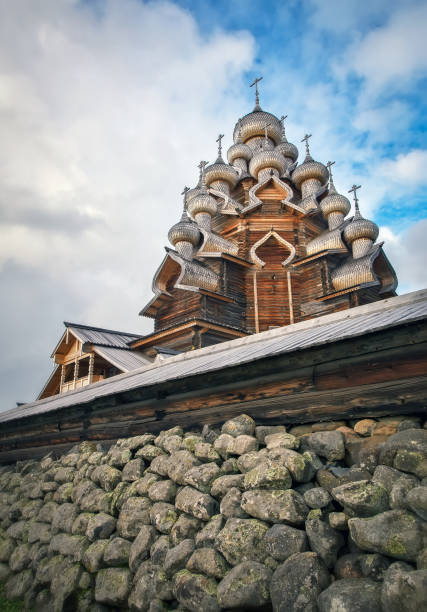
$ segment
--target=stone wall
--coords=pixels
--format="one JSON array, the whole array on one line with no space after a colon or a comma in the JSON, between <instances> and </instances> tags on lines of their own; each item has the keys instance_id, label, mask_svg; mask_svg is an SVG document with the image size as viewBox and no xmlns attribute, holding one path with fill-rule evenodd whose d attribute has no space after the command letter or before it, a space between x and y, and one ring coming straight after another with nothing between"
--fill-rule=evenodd
<instances>
[{"instance_id":1,"label":"stone wall","mask_svg":"<svg viewBox=\"0 0 427 612\"><path fill-rule=\"evenodd\" d=\"M0 469L0 581L5 583L7 598L23 600L25 609L59 612L63 610L97 612L122 609L136 611L188 610L194 612L261 609L278 612L379 611L388 612L421 610L427 598L427 425L418 417L407 416L296 426L287 431L284 426L257 426L250 416L242 415L223 424L221 432L205 426L201 432L184 432L181 428L119 440L108 450L85 441L60 458L49 455L39 462L22 462Z\"/></svg>"}]
</instances>

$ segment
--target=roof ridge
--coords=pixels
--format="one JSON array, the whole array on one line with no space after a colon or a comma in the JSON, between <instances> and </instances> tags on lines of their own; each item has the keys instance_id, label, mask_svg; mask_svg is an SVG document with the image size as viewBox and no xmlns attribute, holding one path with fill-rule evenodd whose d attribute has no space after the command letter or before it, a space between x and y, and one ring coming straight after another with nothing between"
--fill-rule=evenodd
<instances>
[{"instance_id":1,"label":"roof ridge","mask_svg":"<svg viewBox=\"0 0 427 612\"><path fill-rule=\"evenodd\" d=\"M98 327L82 324L75 323L64 321L63 324L67 327L73 327L90 330L110 333L136 337L140 338L144 338L144 335L131 332L127 332Z\"/></svg>"}]
</instances>

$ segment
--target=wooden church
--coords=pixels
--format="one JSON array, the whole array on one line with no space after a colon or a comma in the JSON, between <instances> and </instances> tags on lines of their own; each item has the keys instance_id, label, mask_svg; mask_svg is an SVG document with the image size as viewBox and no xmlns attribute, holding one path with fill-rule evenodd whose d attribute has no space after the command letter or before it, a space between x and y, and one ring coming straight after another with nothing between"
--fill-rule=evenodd
<instances>
[{"instance_id":1,"label":"wooden church","mask_svg":"<svg viewBox=\"0 0 427 612\"><path fill-rule=\"evenodd\" d=\"M139 313L154 320L154 333L142 336L69 323L65 323L65 332L54 351L55 369L39 396L40 399L79 388L118 374L131 371L172 355L295 323L395 296L397 277L377 239L378 226L360 214L357 194L358 186L353 185L354 213L349 216L351 208L350 199L336 191L332 175L332 161L325 164L314 160L309 149L309 135L305 135L305 159L298 164L299 151L285 136L285 116L280 119L259 107L258 79L254 82L256 98L254 110L238 120L234 129L234 144L227 150L227 163L222 156L222 133L218 138L218 156L215 163L199 162L200 175L197 187L184 189L184 204L181 218L169 231L168 237L171 244L153 278L153 297Z\"/></svg>"}]
</instances>

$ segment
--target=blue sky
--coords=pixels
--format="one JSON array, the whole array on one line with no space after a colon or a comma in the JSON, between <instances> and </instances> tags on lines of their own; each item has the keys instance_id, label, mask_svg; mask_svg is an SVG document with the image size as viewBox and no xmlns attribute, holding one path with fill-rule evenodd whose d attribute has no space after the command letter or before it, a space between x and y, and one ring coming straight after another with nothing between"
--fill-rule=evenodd
<instances>
[{"instance_id":1,"label":"blue sky","mask_svg":"<svg viewBox=\"0 0 427 612\"><path fill-rule=\"evenodd\" d=\"M427 3L416 0L371 0L368 4L355 0L246 1L240 0L146 2L135 0L0 0L0 281L2 288L0 311L3 345L0 367L0 410L12 407L15 401L33 400L51 371L50 352L62 331L63 320L146 333L151 331L151 322L136 315L151 296L151 280L164 252L169 227L180 217L182 186L196 184L199 159L215 159L217 133L225 133L224 148L230 146L235 121L253 108L253 89L248 88L254 77L262 75L261 106L279 116L287 113L287 136L303 153L302 136L312 132L311 153L319 161L335 160L334 173L336 187L345 193L354 182L361 184L360 201L362 212L380 224L380 237L400 279L400 293L427 287L426 129L427 37Z\"/></svg>"}]
</instances>

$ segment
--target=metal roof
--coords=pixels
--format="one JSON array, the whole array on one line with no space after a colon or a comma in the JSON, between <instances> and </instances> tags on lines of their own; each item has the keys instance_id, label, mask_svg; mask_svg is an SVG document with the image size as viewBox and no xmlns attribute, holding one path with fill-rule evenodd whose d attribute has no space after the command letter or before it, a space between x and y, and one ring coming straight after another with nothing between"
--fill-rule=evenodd
<instances>
[{"instance_id":1,"label":"metal roof","mask_svg":"<svg viewBox=\"0 0 427 612\"><path fill-rule=\"evenodd\" d=\"M98 398L151 385L226 368L276 355L284 354L367 334L393 327L427 319L427 290L415 292L294 324L177 355L128 373L119 375L81 389L37 401L0 414L0 423L34 415L38 415L75 405L88 403Z\"/></svg>"},{"instance_id":2,"label":"metal roof","mask_svg":"<svg viewBox=\"0 0 427 612\"><path fill-rule=\"evenodd\" d=\"M88 326L64 322L65 326L80 340L84 343L89 343L95 345L99 345L120 348L128 348L128 343L141 338L143 336L135 334Z\"/></svg>"},{"instance_id":3,"label":"metal roof","mask_svg":"<svg viewBox=\"0 0 427 612\"><path fill-rule=\"evenodd\" d=\"M126 373L138 369L145 365L153 363L150 359L138 352L127 349L99 346L94 346L94 351L119 369Z\"/></svg>"}]
</instances>

